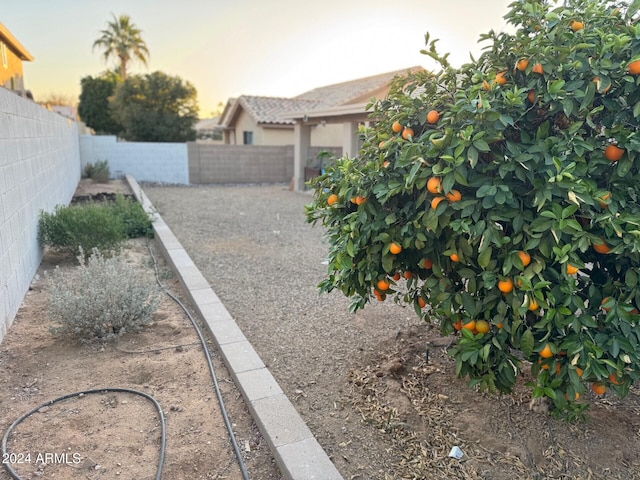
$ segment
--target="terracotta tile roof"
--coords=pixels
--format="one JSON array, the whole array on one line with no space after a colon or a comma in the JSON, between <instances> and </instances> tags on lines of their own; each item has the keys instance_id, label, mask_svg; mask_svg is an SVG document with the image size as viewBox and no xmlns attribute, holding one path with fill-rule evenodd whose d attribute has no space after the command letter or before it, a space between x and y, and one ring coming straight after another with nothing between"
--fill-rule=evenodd
<instances>
[{"instance_id":1,"label":"terracotta tile roof","mask_svg":"<svg viewBox=\"0 0 640 480\"><path fill-rule=\"evenodd\" d=\"M368 98L361 100L362 98L383 88L388 85L395 76L403 75L410 71L423 70L423 67L413 67L362 78L317 88L304 93L293 98L304 100L316 100L323 108L344 105L356 100L368 102Z\"/></svg>"},{"instance_id":2,"label":"terracotta tile roof","mask_svg":"<svg viewBox=\"0 0 640 480\"><path fill-rule=\"evenodd\" d=\"M290 98L253 96L241 95L237 101L256 122L265 124L295 124L294 120L282 118L282 113L293 110L313 109L317 106L318 102L314 100Z\"/></svg>"},{"instance_id":3,"label":"terracotta tile roof","mask_svg":"<svg viewBox=\"0 0 640 480\"><path fill-rule=\"evenodd\" d=\"M355 101L367 102L372 95L387 86L395 76L402 75L410 71L422 70L422 66L404 69L317 88L301 94L292 98L242 95L236 99L229 99L219 123L227 128L234 123L234 119L240 108L244 109L258 124L285 125L294 125L295 121L285 115L292 112L320 110L348 104Z\"/></svg>"}]
</instances>

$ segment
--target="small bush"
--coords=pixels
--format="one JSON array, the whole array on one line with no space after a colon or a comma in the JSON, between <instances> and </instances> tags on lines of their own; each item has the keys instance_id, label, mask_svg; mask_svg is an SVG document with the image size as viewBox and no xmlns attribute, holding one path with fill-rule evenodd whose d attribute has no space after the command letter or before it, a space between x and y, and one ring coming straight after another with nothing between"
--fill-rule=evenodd
<instances>
[{"instance_id":1,"label":"small bush","mask_svg":"<svg viewBox=\"0 0 640 480\"><path fill-rule=\"evenodd\" d=\"M82 178L91 178L93 175L94 170L94 166L93 163L89 162L90 163L85 164L82 174Z\"/></svg>"},{"instance_id":2,"label":"small bush","mask_svg":"<svg viewBox=\"0 0 640 480\"><path fill-rule=\"evenodd\" d=\"M134 200L126 198L122 195L116 195L116 202L101 204L92 202L80 205L57 206L53 213L41 212L38 235L41 245L50 247L62 252L68 252L78 256L81 249L88 253L95 248L101 251L119 250L123 241L128 238L147 237L151 238L153 234L151 219L140 204Z\"/></svg>"},{"instance_id":3,"label":"small bush","mask_svg":"<svg viewBox=\"0 0 640 480\"><path fill-rule=\"evenodd\" d=\"M115 202L111 207L116 215L123 223L125 228L125 232L128 238L146 237L153 238L153 229L151 219L140 203L132 199L124 197L123 195L117 195Z\"/></svg>"},{"instance_id":4,"label":"small bush","mask_svg":"<svg viewBox=\"0 0 640 480\"><path fill-rule=\"evenodd\" d=\"M97 162L94 164L90 162L85 165L82 176L85 178L90 178L96 183L108 183L110 176L110 171L107 159Z\"/></svg>"},{"instance_id":5,"label":"small bush","mask_svg":"<svg viewBox=\"0 0 640 480\"><path fill-rule=\"evenodd\" d=\"M126 232L124 224L120 218L116 215L115 210L96 203L86 203L88 204L67 206L57 205L53 213L41 212L39 223L38 238L42 246L48 246L62 252L68 252L78 256L81 249L87 252L97 249L102 251L119 250L122 242L126 239Z\"/></svg>"},{"instance_id":6,"label":"small bush","mask_svg":"<svg viewBox=\"0 0 640 480\"><path fill-rule=\"evenodd\" d=\"M127 262L123 256L116 254L106 259L98 250L94 250L86 261L83 250L78 257L81 266L70 272L63 272L57 269L54 273L49 301L49 317L57 326L49 328L53 334L73 336L85 341L96 340L110 340L127 332L137 332L145 325L149 324L161 298L161 291L150 274L142 269Z\"/></svg>"}]
</instances>

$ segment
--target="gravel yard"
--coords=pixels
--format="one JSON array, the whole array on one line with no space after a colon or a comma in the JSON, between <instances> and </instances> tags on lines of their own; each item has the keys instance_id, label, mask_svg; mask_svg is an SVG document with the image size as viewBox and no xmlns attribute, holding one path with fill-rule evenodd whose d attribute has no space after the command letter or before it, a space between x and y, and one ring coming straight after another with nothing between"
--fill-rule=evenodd
<instances>
[{"instance_id":1,"label":"gravel yard","mask_svg":"<svg viewBox=\"0 0 640 480\"><path fill-rule=\"evenodd\" d=\"M385 339L395 337L398 331L421 322L412 310L405 310L391 303L373 304L357 314L348 312L349 301L340 292L320 295L317 286L326 272L325 259L328 246L322 241L323 227L305 224L304 205L310 201L311 196L292 192L285 186L164 187L144 185L144 190L260 355L345 478L355 475L371 478L389 470L393 462L376 448L375 430L365 426L351 408L343 403L349 369L377 347Z\"/></svg>"},{"instance_id":2,"label":"gravel yard","mask_svg":"<svg viewBox=\"0 0 640 480\"><path fill-rule=\"evenodd\" d=\"M515 478L593 478L640 479L640 396L636 387L624 401L608 395L597 397L587 390L580 401L589 402L588 421L572 424L550 418L544 404L530 404L530 390L525 386L530 366L524 365L520 380L512 395L481 394L468 386L466 380L456 378L453 362L445 350L456 337L441 338L437 329L422 323L412 309L404 309L390 301L373 303L354 315L348 312L349 301L339 292L320 295L316 285L325 277L327 246L322 240L323 228L305 223L304 207L312 197L289 191L286 186L231 186L171 187L146 185L142 187L247 336L345 479L389 480L404 478L437 479L449 478L505 480ZM452 446L459 446L465 454L460 461L449 457ZM424 355L429 343L429 357Z\"/></svg>"}]
</instances>

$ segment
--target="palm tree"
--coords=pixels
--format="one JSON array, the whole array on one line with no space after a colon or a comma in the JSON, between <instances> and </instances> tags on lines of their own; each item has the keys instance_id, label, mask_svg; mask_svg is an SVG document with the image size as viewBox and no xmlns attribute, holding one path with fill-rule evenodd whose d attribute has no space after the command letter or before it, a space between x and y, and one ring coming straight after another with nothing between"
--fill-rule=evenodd
<instances>
[{"instance_id":1,"label":"palm tree","mask_svg":"<svg viewBox=\"0 0 640 480\"><path fill-rule=\"evenodd\" d=\"M128 15L121 15L117 17L113 14L113 21L107 22L108 28L100 32L101 36L93 44L94 49L97 47L104 50L103 54L106 62L109 58L116 57L119 64L120 77L123 82L126 79L128 62L133 58L138 60L146 66L149 56L149 52L145 42L141 36L142 31L134 25Z\"/></svg>"}]
</instances>

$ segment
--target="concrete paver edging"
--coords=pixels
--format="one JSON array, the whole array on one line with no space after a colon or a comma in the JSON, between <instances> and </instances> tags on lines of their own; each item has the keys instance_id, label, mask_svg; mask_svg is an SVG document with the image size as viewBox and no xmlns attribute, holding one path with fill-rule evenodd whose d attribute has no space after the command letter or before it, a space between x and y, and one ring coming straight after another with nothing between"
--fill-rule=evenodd
<instances>
[{"instance_id":1,"label":"concrete paver edging","mask_svg":"<svg viewBox=\"0 0 640 480\"><path fill-rule=\"evenodd\" d=\"M209 330L238 388L241 392L255 421L266 440L283 475L289 480L344 480L340 474L259 356L185 250L156 210L135 179L127 174L125 178L134 194L145 210L152 215L155 237L166 260L175 271L189 299Z\"/></svg>"}]
</instances>

